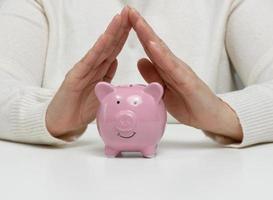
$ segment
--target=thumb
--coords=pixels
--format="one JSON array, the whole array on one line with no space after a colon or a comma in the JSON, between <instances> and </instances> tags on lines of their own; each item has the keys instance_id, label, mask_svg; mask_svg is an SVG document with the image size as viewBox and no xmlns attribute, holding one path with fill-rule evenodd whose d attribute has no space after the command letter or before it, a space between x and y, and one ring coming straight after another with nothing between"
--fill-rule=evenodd
<instances>
[{"instance_id":1,"label":"thumb","mask_svg":"<svg viewBox=\"0 0 273 200\"><path fill-rule=\"evenodd\" d=\"M144 58L143 58L139 60L137 64L138 65L138 69L140 73L144 79L147 83L156 82L161 83L159 84L164 85L164 83L159 74L156 70L156 69L153 63L151 63L148 59Z\"/></svg>"}]
</instances>

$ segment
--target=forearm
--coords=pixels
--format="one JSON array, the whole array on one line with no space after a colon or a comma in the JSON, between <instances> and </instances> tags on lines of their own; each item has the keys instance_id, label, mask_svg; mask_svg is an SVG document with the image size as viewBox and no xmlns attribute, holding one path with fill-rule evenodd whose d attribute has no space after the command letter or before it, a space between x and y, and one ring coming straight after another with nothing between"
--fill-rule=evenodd
<instances>
[{"instance_id":1,"label":"forearm","mask_svg":"<svg viewBox=\"0 0 273 200\"><path fill-rule=\"evenodd\" d=\"M265 83L253 85L241 90L218 95L221 99L225 102L235 111L238 118L240 122L242 129L243 137L241 143L240 141L232 140L231 137L222 137L219 134L211 132L207 133L210 137L217 140L218 142L228 144L235 147L243 147L255 144L269 142L273 142L273 121L272 123L273 115L273 96L271 95L273 92L273 81L269 81ZM229 134L223 134L222 136L226 136Z\"/></svg>"},{"instance_id":2,"label":"forearm","mask_svg":"<svg viewBox=\"0 0 273 200\"><path fill-rule=\"evenodd\" d=\"M52 145L63 144L67 142L65 142L59 139L55 138L50 134L46 128L45 123L45 115L48 103L52 97L53 92L49 90L37 87L22 86L14 81L3 80L3 75L4 74L0 73L1 80L0 85L1 85L0 90L1 91L0 102L1 106L0 115L1 120L0 125L0 139L2 139L19 142L39 144L50 144Z\"/></svg>"}]
</instances>

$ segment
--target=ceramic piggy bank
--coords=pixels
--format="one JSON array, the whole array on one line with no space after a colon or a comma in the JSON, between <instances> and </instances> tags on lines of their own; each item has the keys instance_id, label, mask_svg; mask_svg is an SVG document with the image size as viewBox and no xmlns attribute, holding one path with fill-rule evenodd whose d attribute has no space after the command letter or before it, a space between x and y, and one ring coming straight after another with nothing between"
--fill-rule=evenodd
<instances>
[{"instance_id":1,"label":"ceramic piggy bank","mask_svg":"<svg viewBox=\"0 0 273 200\"><path fill-rule=\"evenodd\" d=\"M146 86L142 84L114 86L106 82L99 82L94 89L97 97L100 102L100 106L97 113L97 128L105 144L105 155L109 157L115 157L122 152L141 152L144 157L152 157L155 155L158 143L163 135L166 123L166 110L162 100L163 92L163 87L158 83L152 83Z\"/></svg>"}]
</instances>

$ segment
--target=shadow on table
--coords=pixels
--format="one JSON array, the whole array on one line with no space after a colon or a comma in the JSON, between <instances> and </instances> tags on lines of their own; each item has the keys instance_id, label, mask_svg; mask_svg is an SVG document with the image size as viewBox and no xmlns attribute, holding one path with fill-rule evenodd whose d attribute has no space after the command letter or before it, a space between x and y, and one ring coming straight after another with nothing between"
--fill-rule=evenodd
<instances>
[{"instance_id":1,"label":"shadow on table","mask_svg":"<svg viewBox=\"0 0 273 200\"><path fill-rule=\"evenodd\" d=\"M193 149L191 150L198 149L217 149L221 148L221 146L208 140L209 141L178 141L169 140L165 141L162 141L160 144L160 148L163 149Z\"/></svg>"},{"instance_id":2,"label":"shadow on table","mask_svg":"<svg viewBox=\"0 0 273 200\"><path fill-rule=\"evenodd\" d=\"M28 144L5 141L1 140L3 141L2 145L11 145L11 146L15 145L20 148L20 147L25 148L33 148L50 150L55 151L53 150L74 149L78 149L78 151L97 157L105 157L104 152L104 144L102 143L98 143L97 141L93 140L79 140L73 143L71 143L67 145L51 146L47 145L40 145ZM223 148L215 143L214 143L209 140L196 141L166 140L162 140L160 144L159 145L159 150L164 152L169 150L174 151L189 150L212 149L218 149ZM136 152L131 152L133 153L124 153L123 152L122 157L130 158L141 157L141 154Z\"/></svg>"},{"instance_id":3,"label":"shadow on table","mask_svg":"<svg viewBox=\"0 0 273 200\"><path fill-rule=\"evenodd\" d=\"M21 146L22 147L39 148L40 149L64 149L77 148L81 148L92 145L96 144L96 142L95 141L87 140L79 140L68 144L60 145L50 145L32 144L24 143L20 142L5 140L1 139L0 142L1 140L2 145L15 145L19 147Z\"/></svg>"},{"instance_id":4,"label":"shadow on table","mask_svg":"<svg viewBox=\"0 0 273 200\"><path fill-rule=\"evenodd\" d=\"M168 140L166 141L162 141L159 146L159 150L163 152L163 151L167 150L171 150L171 151L175 150L179 151L187 149L187 150L191 150L210 149L219 149L224 148L219 145L208 140L209 141L176 141ZM93 156L100 157L105 157L104 152L104 145L97 145L93 146L89 146L91 147L85 149L88 154L92 154ZM126 152L122 153L122 156L118 156L118 158L124 158L122 157L129 158L138 158L142 157L141 153L137 152Z\"/></svg>"}]
</instances>

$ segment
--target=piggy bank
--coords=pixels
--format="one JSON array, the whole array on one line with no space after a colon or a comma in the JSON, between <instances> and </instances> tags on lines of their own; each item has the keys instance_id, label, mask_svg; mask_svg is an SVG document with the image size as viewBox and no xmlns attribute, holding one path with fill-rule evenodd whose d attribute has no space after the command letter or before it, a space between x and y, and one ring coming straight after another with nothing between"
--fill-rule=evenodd
<instances>
[{"instance_id":1,"label":"piggy bank","mask_svg":"<svg viewBox=\"0 0 273 200\"><path fill-rule=\"evenodd\" d=\"M113 86L113 85L106 82L99 82L95 87L95 93L100 103L100 104L97 114L97 126L99 133L105 144L105 155L109 157L115 157L122 152L140 152L145 157L149 158L155 156L158 144L163 135L165 129L167 114L162 98L164 90L162 86L158 83L151 83L147 86L142 84Z\"/></svg>"}]
</instances>

